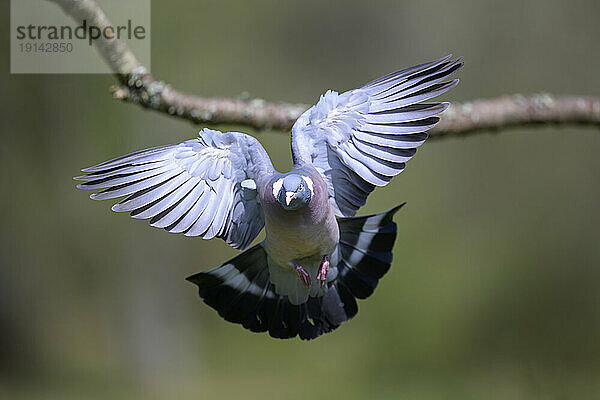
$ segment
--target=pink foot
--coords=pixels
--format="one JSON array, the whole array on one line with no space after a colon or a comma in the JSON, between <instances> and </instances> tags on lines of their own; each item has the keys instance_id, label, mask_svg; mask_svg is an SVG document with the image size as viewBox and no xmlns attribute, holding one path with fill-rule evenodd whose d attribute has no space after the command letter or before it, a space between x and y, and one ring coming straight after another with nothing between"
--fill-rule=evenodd
<instances>
[{"instance_id":1,"label":"pink foot","mask_svg":"<svg viewBox=\"0 0 600 400\"><path fill-rule=\"evenodd\" d=\"M327 277L328 269L330 265L329 259L327 255L325 255L320 265L318 274L316 278L320 281L321 288L325 285Z\"/></svg>"},{"instance_id":2,"label":"pink foot","mask_svg":"<svg viewBox=\"0 0 600 400\"><path fill-rule=\"evenodd\" d=\"M305 287L309 288L311 284L311 279L307 271L301 266L297 264L294 264L294 268L297 275Z\"/></svg>"}]
</instances>

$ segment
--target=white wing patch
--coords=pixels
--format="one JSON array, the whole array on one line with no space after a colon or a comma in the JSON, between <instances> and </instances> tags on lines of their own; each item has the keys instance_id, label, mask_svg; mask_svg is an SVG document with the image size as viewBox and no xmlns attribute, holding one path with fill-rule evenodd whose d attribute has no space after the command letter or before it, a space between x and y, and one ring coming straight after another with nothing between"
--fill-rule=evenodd
<instances>
[{"instance_id":1,"label":"white wing patch","mask_svg":"<svg viewBox=\"0 0 600 400\"><path fill-rule=\"evenodd\" d=\"M313 182L311 178L307 176L302 176L302 178L308 187L311 193L311 196L314 195L314 187Z\"/></svg>"},{"instance_id":2,"label":"white wing patch","mask_svg":"<svg viewBox=\"0 0 600 400\"><path fill-rule=\"evenodd\" d=\"M279 179L273 183L273 194L274 198L278 198L278 194L282 187L283 183L283 178L281 178Z\"/></svg>"},{"instance_id":3,"label":"white wing patch","mask_svg":"<svg viewBox=\"0 0 600 400\"><path fill-rule=\"evenodd\" d=\"M247 179L241 182L241 187L248 190L256 190L256 182L252 179Z\"/></svg>"}]
</instances>

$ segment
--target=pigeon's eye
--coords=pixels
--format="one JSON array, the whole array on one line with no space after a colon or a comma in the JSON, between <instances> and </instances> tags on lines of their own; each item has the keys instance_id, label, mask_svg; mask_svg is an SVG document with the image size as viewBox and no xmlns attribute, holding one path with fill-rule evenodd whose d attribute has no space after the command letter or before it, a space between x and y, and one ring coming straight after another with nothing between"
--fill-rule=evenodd
<instances>
[{"instance_id":1,"label":"pigeon's eye","mask_svg":"<svg viewBox=\"0 0 600 400\"><path fill-rule=\"evenodd\" d=\"M301 182L301 184L299 184L298 189L300 191L304 190L304 186Z\"/></svg>"}]
</instances>

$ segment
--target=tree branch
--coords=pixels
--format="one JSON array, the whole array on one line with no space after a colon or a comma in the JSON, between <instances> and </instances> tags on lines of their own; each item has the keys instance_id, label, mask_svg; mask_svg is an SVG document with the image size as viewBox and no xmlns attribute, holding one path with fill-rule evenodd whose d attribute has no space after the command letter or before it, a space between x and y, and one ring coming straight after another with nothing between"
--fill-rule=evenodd
<instances>
[{"instance_id":1,"label":"tree branch","mask_svg":"<svg viewBox=\"0 0 600 400\"><path fill-rule=\"evenodd\" d=\"M180 92L164 82L156 79L141 65L125 44L117 39L102 38L96 41L98 49L121 83L110 90L116 99L161 112L199 124L228 124L243 125L258 129L273 129L288 131L301 113L310 106L304 104L270 103L260 99L238 98L205 98ZM441 121L430 133L431 138L447 137L487 130L494 130L534 124L575 124L600 126L600 97L541 94L516 94L492 99L481 99L463 103L455 103L443 113ZM64 11L79 23L85 20L101 29L111 24L103 12L93 0L48 0L61 6Z\"/></svg>"},{"instance_id":2,"label":"tree branch","mask_svg":"<svg viewBox=\"0 0 600 400\"><path fill-rule=\"evenodd\" d=\"M430 131L430 138L454 136L488 130L496 130L519 126L546 124L557 124L590 125L600 127L600 98L588 96L568 95L553 95L545 93L539 94L519 94L507 95L492 99L480 99L469 102L454 104L442 114L442 118L436 127Z\"/></svg>"},{"instance_id":3,"label":"tree branch","mask_svg":"<svg viewBox=\"0 0 600 400\"><path fill-rule=\"evenodd\" d=\"M110 40L102 37L94 42L97 45L101 55L109 65L111 69L123 83L127 82L126 77L134 71L144 69L135 56L129 49L124 42L116 39ZM102 30L106 27L111 26L110 22L100 7L92 0L47 0L59 5L67 15L70 15L77 23L81 23L85 20L90 25L98 27Z\"/></svg>"}]
</instances>

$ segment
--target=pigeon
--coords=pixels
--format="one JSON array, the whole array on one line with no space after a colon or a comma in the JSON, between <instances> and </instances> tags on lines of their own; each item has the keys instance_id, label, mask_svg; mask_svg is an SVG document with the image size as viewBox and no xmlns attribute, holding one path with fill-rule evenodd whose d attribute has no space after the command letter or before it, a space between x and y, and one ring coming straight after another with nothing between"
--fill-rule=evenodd
<instances>
[{"instance_id":1,"label":"pigeon","mask_svg":"<svg viewBox=\"0 0 600 400\"><path fill-rule=\"evenodd\" d=\"M111 208L117 212L128 212L135 219L150 219L150 225L170 232L209 239L217 237L243 252L219 266L186 278L198 287L199 296L225 320L236 323L253 332L267 332L274 338L314 339L337 328L358 313L357 299L369 298L390 267L397 229L393 217L403 204L386 211L366 216L355 216L375 187L384 186L404 169L406 164L428 137L427 131L436 124L449 103L426 101L444 93L458 84L458 79L448 80L464 63L450 56L391 73L355 89L342 93L330 90L321 96L317 103L301 115L292 127L291 137L292 169L284 174L275 170L267 153L258 140L248 134L202 129L196 138L177 144L156 147L128 154L82 170L86 174L75 178L82 189L101 190L89 196L95 200L123 198ZM247 249L264 228L265 240Z\"/></svg>"}]
</instances>

